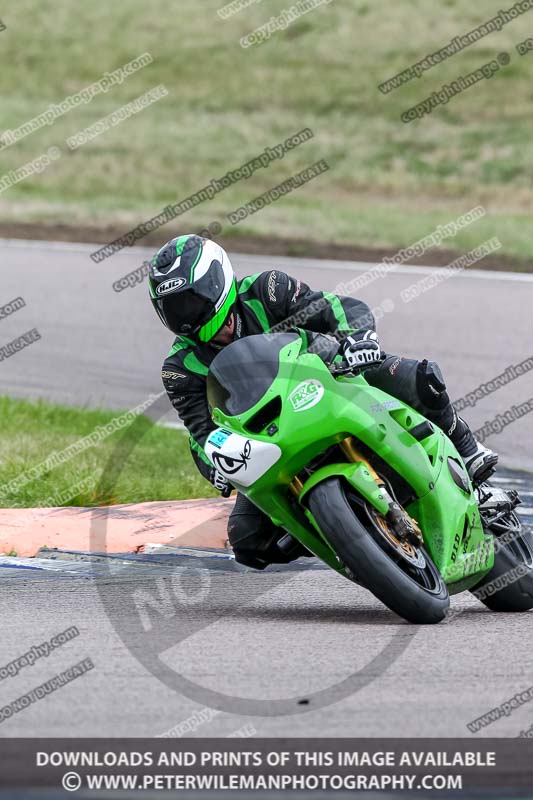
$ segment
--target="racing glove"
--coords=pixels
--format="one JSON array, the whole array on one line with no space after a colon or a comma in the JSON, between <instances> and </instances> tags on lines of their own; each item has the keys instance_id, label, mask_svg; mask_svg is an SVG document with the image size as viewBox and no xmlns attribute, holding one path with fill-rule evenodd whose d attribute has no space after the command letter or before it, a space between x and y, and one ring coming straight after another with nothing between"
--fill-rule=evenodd
<instances>
[{"instance_id":1,"label":"racing glove","mask_svg":"<svg viewBox=\"0 0 533 800\"><path fill-rule=\"evenodd\" d=\"M339 349L339 353L345 361L350 367L366 365L371 365L381 360L381 350L377 333L371 330L367 330L352 334L346 337L341 343Z\"/></svg>"},{"instance_id":2,"label":"racing glove","mask_svg":"<svg viewBox=\"0 0 533 800\"><path fill-rule=\"evenodd\" d=\"M211 481L213 485L217 490L221 492L222 497L226 498L230 496L233 489L233 487L221 473L217 470L214 467L211 474Z\"/></svg>"}]
</instances>

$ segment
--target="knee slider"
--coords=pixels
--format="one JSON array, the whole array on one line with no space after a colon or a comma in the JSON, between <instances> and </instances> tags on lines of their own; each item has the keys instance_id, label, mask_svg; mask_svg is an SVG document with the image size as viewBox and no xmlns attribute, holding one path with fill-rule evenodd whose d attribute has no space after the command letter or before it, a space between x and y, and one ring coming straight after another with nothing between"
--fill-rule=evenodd
<instances>
[{"instance_id":1,"label":"knee slider","mask_svg":"<svg viewBox=\"0 0 533 800\"><path fill-rule=\"evenodd\" d=\"M264 570L269 564L268 562L254 556L254 554L246 551L242 551L238 548L234 550L235 561L243 566L250 567L257 570Z\"/></svg>"},{"instance_id":2,"label":"knee slider","mask_svg":"<svg viewBox=\"0 0 533 800\"><path fill-rule=\"evenodd\" d=\"M256 515L248 514L241 514L237 515L232 515L229 520L228 527L228 537L232 547L247 548L257 549L262 540L261 520Z\"/></svg>"},{"instance_id":3,"label":"knee slider","mask_svg":"<svg viewBox=\"0 0 533 800\"><path fill-rule=\"evenodd\" d=\"M419 397L423 404L430 408L439 409L445 407L449 402L449 398L446 389L446 385L439 366L435 361L422 360L418 365L417 370L416 380Z\"/></svg>"},{"instance_id":4,"label":"knee slider","mask_svg":"<svg viewBox=\"0 0 533 800\"><path fill-rule=\"evenodd\" d=\"M255 569L262 570L268 565L268 561L264 559L260 544L259 529L257 518L251 515L242 514L231 517L228 526L228 537L233 550L236 561L244 566L251 567Z\"/></svg>"}]
</instances>

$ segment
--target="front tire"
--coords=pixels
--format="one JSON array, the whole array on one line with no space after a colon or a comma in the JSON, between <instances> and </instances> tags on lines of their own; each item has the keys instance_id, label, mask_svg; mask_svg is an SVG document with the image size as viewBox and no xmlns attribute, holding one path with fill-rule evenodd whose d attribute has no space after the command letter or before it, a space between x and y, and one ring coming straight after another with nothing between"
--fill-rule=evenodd
<instances>
[{"instance_id":1,"label":"front tire","mask_svg":"<svg viewBox=\"0 0 533 800\"><path fill-rule=\"evenodd\" d=\"M366 520L356 503L350 501L350 495L339 478L331 478L322 482L310 492L308 500L309 507L325 538L333 548L343 565L349 569L356 581L362 584L389 608L407 621L417 624L433 624L444 620L450 602L447 587L433 562L422 547L416 547L416 557L410 560L391 544L372 524L372 510L363 504L360 508L366 508Z\"/></svg>"}]
</instances>

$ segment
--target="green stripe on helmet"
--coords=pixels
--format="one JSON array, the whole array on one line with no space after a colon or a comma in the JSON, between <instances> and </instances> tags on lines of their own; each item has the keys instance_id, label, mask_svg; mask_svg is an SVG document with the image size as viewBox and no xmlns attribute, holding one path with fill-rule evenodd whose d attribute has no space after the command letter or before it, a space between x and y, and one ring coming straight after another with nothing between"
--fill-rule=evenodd
<instances>
[{"instance_id":1,"label":"green stripe on helmet","mask_svg":"<svg viewBox=\"0 0 533 800\"><path fill-rule=\"evenodd\" d=\"M203 250L203 245L200 245L197 256L192 265L191 265L189 281L192 284L194 280L194 270L202 254Z\"/></svg>"},{"instance_id":2,"label":"green stripe on helmet","mask_svg":"<svg viewBox=\"0 0 533 800\"><path fill-rule=\"evenodd\" d=\"M178 256L182 255L184 249L187 242L192 238L200 238L195 234L190 234L186 235L183 235L177 238L176 243L176 255ZM200 239L197 255L190 269L190 274L189 281L192 285L193 281L194 269L201 257L203 250L203 245Z\"/></svg>"},{"instance_id":3,"label":"green stripe on helmet","mask_svg":"<svg viewBox=\"0 0 533 800\"><path fill-rule=\"evenodd\" d=\"M191 238L191 234L187 234L189 235L185 235L179 236L176 240L176 255L178 256L182 254L184 248L187 241Z\"/></svg>"},{"instance_id":4,"label":"green stripe on helmet","mask_svg":"<svg viewBox=\"0 0 533 800\"><path fill-rule=\"evenodd\" d=\"M199 340L203 342L208 342L219 332L227 318L236 300L237 292L235 279L234 279L227 297L223 304L217 313L202 327L198 333Z\"/></svg>"}]
</instances>

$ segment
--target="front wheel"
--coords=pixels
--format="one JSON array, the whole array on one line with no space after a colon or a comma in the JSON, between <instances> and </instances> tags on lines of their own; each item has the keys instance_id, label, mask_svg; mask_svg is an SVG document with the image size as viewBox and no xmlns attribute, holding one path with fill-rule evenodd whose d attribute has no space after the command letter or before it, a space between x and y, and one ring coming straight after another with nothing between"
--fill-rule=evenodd
<instances>
[{"instance_id":1,"label":"front wheel","mask_svg":"<svg viewBox=\"0 0 533 800\"><path fill-rule=\"evenodd\" d=\"M331 478L322 482L310 492L308 501L310 509L323 535L335 552L341 562L357 582L361 583L389 608L407 621L417 624L427 624L438 623L444 619L450 603L448 591L440 573L423 547L401 542L390 529L385 518L346 489L339 478Z\"/></svg>"}]
</instances>

